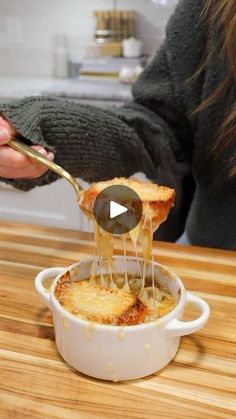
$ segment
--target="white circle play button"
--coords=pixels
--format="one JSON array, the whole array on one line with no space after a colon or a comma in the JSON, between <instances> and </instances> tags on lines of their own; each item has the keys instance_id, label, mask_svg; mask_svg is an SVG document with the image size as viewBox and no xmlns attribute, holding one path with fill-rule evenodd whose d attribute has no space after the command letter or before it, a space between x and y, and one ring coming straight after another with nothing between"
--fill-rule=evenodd
<instances>
[{"instance_id":1,"label":"white circle play button","mask_svg":"<svg viewBox=\"0 0 236 419\"><path fill-rule=\"evenodd\" d=\"M113 185L104 189L96 198L94 204L93 211L96 221L104 230L113 234L124 234L134 229L140 222L142 215L142 202L137 193L132 189L124 185Z\"/></svg>"},{"instance_id":2,"label":"white circle play button","mask_svg":"<svg viewBox=\"0 0 236 419\"><path fill-rule=\"evenodd\" d=\"M110 218L112 219L121 215L128 211L128 208L123 206L116 202L112 201L110 203Z\"/></svg>"}]
</instances>

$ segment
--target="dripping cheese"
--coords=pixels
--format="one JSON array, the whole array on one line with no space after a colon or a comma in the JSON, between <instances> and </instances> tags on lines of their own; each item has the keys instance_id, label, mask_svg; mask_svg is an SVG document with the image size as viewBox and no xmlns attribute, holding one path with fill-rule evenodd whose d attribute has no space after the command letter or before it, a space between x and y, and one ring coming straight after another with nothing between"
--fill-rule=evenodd
<instances>
[{"instance_id":1,"label":"dripping cheese","mask_svg":"<svg viewBox=\"0 0 236 419\"><path fill-rule=\"evenodd\" d=\"M156 283L153 275L148 287L146 283L146 266L148 261L152 259L152 241L153 233L166 219L175 199L175 190L149 182L142 182L134 178L116 178L109 181L94 183L85 191L81 192L79 198L79 204L86 215L93 222L95 230L95 242L94 267L96 258L100 266L100 276L95 275L96 269L91 268L91 277L86 280L72 280L70 271L60 279L55 290L55 296L64 308L76 316L88 320L104 324L121 325L131 325L154 320L168 313L176 304L175 300L168 290ZM128 233L122 235L124 262L124 274L120 275L116 272L113 262L114 248L113 235L100 227L97 223L93 214L93 209L96 198L105 188L115 185L124 185L134 190L141 199L143 208L141 221L135 228ZM127 269L127 241L128 237L134 246L138 264L138 246L140 247L144 259L143 270L140 274L140 278L131 278ZM104 268L107 274L103 274Z\"/></svg>"},{"instance_id":2,"label":"dripping cheese","mask_svg":"<svg viewBox=\"0 0 236 419\"><path fill-rule=\"evenodd\" d=\"M148 260L150 258L152 250L152 240L153 232L158 228L161 223L165 221L172 206L173 206L175 198L175 192L173 189L148 182L143 182L135 178L125 179L127 178L117 178L107 181L94 183L85 191L81 192L79 199L79 204L81 208L85 213L88 218L92 220L95 226L95 239L97 247L97 252L100 257L112 259L113 251L113 235L110 233L103 230L96 222L94 218L93 211L94 202L99 194L106 188L110 186L119 185L127 186L136 192L141 199L143 208L142 218L139 224L127 234L133 243L135 247L139 244L141 245L144 259Z\"/></svg>"}]
</instances>

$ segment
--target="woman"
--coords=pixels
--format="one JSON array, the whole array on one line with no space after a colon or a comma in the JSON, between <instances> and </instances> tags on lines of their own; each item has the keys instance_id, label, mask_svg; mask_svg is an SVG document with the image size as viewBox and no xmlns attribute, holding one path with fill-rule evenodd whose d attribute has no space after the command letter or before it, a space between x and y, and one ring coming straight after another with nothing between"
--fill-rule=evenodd
<instances>
[{"instance_id":1,"label":"woman","mask_svg":"<svg viewBox=\"0 0 236 419\"><path fill-rule=\"evenodd\" d=\"M52 158L54 153L57 162L62 165L74 175L89 181L111 178L115 176L128 176L137 171L144 171L150 179L156 180L159 167L180 179L192 172L196 183L196 189L186 224L186 234L192 244L236 250L236 113L235 90L236 62L235 40L236 24L236 0L181 0L168 24L164 43L133 88L133 102L117 110L105 110L71 103L51 98L28 98L5 105L0 108L3 119L1 124L5 129L2 133L2 143L7 141L14 130L24 138L44 147ZM54 181L56 176L26 159L4 145L0 151L0 175L5 181L25 190Z\"/></svg>"}]
</instances>

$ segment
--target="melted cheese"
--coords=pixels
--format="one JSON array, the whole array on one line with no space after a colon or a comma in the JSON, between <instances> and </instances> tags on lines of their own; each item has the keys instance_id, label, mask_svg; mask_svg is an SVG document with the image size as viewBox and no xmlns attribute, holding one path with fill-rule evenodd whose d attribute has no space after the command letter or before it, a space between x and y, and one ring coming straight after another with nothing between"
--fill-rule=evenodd
<instances>
[{"instance_id":1,"label":"melted cheese","mask_svg":"<svg viewBox=\"0 0 236 419\"><path fill-rule=\"evenodd\" d=\"M94 217L91 209L98 194L103 190L109 186L116 185L125 185L131 187L139 196L143 203L143 209L142 218L139 224L132 230L128 233L122 235L122 239L124 260L124 281L122 289L123 293L131 293L131 286L128 278L127 257L127 240L130 239L134 247L139 270L141 285L139 288L139 295L142 302L152 311L156 311L161 312L160 303L157 299L158 294L155 282L153 263L152 266L152 277L151 286L147 292L145 292L145 285L147 262L153 261L152 244L153 233L168 214L169 209L167 204L167 210L163 209L160 203L160 215L157 202L165 203L169 200L171 195L174 196L174 191L167 188L158 186L151 183L143 183L135 179L116 178L110 181L101 182L91 185L87 195L82 193L79 203L87 216L94 223L95 237L94 267L95 265L95 259L99 261L100 279L99 284L104 287L108 286L106 278L102 272L108 272L110 289L119 289L114 278L117 274L113 263L114 247L113 235L103 230L97 223ZM141 250L144 261L142 271L138 255L138 250ZM95 284L94 268L90 279L91 283Z\"/></svg>"},{"instance_id":2,"label":"melted cheese","mask_svg":"<svg viewBox=\"0 0 236 419\"><path fill-rule=\"evenodd\" d=\"M120 275L114 275L113 280L117 289L110 289L111 281L109 273L102 277L99 275L93 278L93 283L91 279L81 280L74 280L79 276L74 272L67 272L60 280L57 285L55 291L55 296L65 309L78 317L97 323L119 325L125 325L136 324L155 320L172 310L176 303L174 298L167 289L157 283L155 284L154 293L151 284L151 278L146 278L146 285L142 290L142 279L130 276L126 279L124 274ZM94 323L86 329L86 338L89 340L94 329ZM127 280L131 291L125 291L124 286ZM124 336L121 331L117 338L122 340Z\"/></svg>"},{"instance_id":3,"label":"melted cheese","mask_svg":"<svg viewBox=\"0 0 236 419\"><path fill-rule=\"evenodd\" d=\"M125 281L122 290L126 292L131 292L130 285L128 279L127 256L127 240L130 239L134 247L137 261L139 267L141 282L141 292L145 286L146 270L147 262L151 260L153 263L152 246L153 233L158 228L158 224L153 222L153 210L151 210L149 205L143 205L143 212L141 221L135 228L128 233L121 235L123 247L124 263L124 271ZM95 264L95 260L98 256L100 273L100 285L104 287L108 286L107 282L104 279L103 271L104 267L109 273L110 281L109 286L110 290L118 288L113 278L115 270L112 258L114 254L114 238L112 234L102 229L97 223L92 213L90 217L94 225L95 237L95 241L94 266ZM138 249L140 246L144 261L143 268L143 273L141 269L138 256ZM152 264L152 286L153 302L155 299L155 287L154 270ZM155 305L155 302L151 303L145 299L145 292L142 296L142 302L146 305ZM90 281L94 283L94 270L91 275ZM155 217L157 214L155 211Z\"/></svg>"},{"instance_id":4,"label":"melted cheese","mask_svg":"<svg viewBox=\"0 0 236 419\"><path fill-rule=\"evenodd\" d=\"M99 285L92 285L88 279L87 280L74 282L73 286L67 289L63 301L63 306L74 314L83 316L88 318L93 316L101 319L111 315L116 316L120 315L136 302L136 297L130 293L124 293L123 290L115 290L107 289L104 282L104 287Z\"/></svg>"}]
</instances>

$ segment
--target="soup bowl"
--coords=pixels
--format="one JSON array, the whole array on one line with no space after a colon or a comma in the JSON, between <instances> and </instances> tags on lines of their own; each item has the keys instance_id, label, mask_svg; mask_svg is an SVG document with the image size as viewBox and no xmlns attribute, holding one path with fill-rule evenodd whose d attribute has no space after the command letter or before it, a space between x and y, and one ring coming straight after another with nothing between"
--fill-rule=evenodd
<instances>
[{"instance_id":1,"label":"soup bowl","mask_svg":"<svg viewBox=\"0 0 236 419\"><path fill-rule=\"evenodd\" d=\"M185 290L184 286L180 278L164 266L154 262L149 262L146 267L146 277L154 275L156 281L167 288L177 301L174 309L164 316L156 320L131 326L117 326L94 323L75 316L64 308L56 298L54 293L58 280L68 271L75 272L73 279L82 280L90 278L93 261L92 257L65 268L51 268L43 270L35 277L35 286L38 293L53 313L56 343L59 353L68 364L80 372L89 376L105 380L118 381L138 379L154 373L166 366L176 356L181 336L190 334L195 332L205 325L209 316L209 306L205 301ZM116 271L122 274L125 270L132 275L140 276L140 265L144 265L144 261L138 261L133 257L117 256L113 258ZM199 318L189 321L180 321L187 303L194 304L200 311ZM55 278L49 290L44 287L44 282L50 278ZM95 269L95 273L100 274L99 265ZM103 268L103 274L107 270Z\"/></svg>"}]
</instances>

